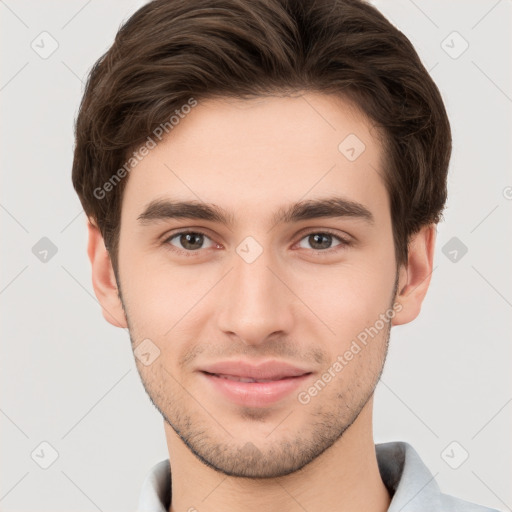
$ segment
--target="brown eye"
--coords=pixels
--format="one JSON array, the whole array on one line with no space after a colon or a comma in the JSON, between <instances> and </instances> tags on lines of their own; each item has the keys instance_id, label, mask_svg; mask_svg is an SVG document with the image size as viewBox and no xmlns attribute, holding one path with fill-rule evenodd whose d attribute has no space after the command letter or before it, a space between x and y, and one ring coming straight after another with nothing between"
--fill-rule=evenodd
<instances>
[{"instance_id":1,"label":"brown eye","mask_svg":"<svg viewBox=\"0 0 512 512\"><path fill-rule=\"evenodd\" d=\"M317 251L326 251L337 247L342 248L349 245L349 241L345 240L338 236L328 232L312 232L303 237L299 243L299 246L302 248L311 249ZM302 243L304 239L309 247L302 245ZM339 242L334 245L332 243L336 241Z\"/></svg>"},{"instance_id":2,"label":"brown eye","mask_svg":"<svg viewBox=\"0 0 512 512\"><path fill-rule=\"evenodd\" d=\"M191 252L208 247L204 247L205 240L210 240L210 247L214 245L212 241L204 234L200 232L186 231L176 233L169 237L165 242L172 246L178 250Z\"/></svg>"}]
</instances>

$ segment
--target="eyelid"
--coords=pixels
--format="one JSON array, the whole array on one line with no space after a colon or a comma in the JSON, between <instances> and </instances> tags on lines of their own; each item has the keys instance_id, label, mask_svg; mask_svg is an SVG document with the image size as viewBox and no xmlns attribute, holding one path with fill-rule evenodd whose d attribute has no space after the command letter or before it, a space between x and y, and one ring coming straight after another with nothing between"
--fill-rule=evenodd
<instances>
[{"instance_id":1,"label":"eyelid","mask_svg":"<svg viewBox=\"0 0 512 512\"><path fill-rule=\"evenodd\" d=\"M193 233L196 234L200 234L207 237L213 241L212 236L208 232L208 231L203 228L198 228L190 227L192 228L186 227L188 228L177 228L174 230L169 231L165 233L159 238L165 243L170 239L178 235Z\"/></svg>"},{"instance_id":2,"label":"eyelid","mask_svg":"<svg viewBox=\"0 0 512 512\"><path fill-rule=\"evenodd\" d=\"M350 243L354 238L347 233L342 234L338 231L327 228L312 228L308 227L298 233L298 236L301 236L300 240L306 236L313 234L329 234L343 242Z\"/></svg>"}]
</instances>

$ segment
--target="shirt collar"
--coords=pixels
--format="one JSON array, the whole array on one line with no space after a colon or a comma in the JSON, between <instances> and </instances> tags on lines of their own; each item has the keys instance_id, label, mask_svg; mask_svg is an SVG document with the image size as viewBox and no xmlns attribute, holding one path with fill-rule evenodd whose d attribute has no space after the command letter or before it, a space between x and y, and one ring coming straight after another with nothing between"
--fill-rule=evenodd
<instances>
[{"instance_id":1,"label":"shirt collar","mask_svg":"<svg viewBox=\"0 0 512 512\"><path fill-rule=\"evenodd\" d=\"M390 442L376 445L376 454L381 477L392 498L388 512L407 512L412 511L419 512L437 510L445 510L441 504L441 492L433 476L412 446L404 442Z\"/></svg>"},{"instance_id":2,"label":"shirt collar","mask_svg":"<svg viewBox=\"0 0 512 512\"><path fill-rule=\"evenodd\" d=\"M376 445L376 454L380 473L383 481L392 497L388 512L430 512L434 510L450 511L455 509L443 500L443 496L434 478L411 445L404 442L390 442ZM167 512L171 501L171 476L169 458L160 462L153 467L143 482L137 512Z\"/></svg>"}]
</instances>

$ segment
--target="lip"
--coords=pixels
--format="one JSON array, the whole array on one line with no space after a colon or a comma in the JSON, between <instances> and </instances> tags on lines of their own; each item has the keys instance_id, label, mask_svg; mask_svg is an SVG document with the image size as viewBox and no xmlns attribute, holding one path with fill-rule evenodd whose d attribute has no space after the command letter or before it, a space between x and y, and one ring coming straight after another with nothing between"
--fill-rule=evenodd
<instances>
[{"instance_id":1,"label":"lip","mask_svg":"<svg viewBox=\"0 0 512 512\"><path fill-rule=\"evenodd\" d=\"M310 370L301 368L282 361L270 360L262 361L257 364L251 364L242 360L236 360L234 361L226 361L220 362L200 368L201 371L213 374L220 374L246 378L279 380L288 377L298 377L307 373L311 373Z\"/></svg>"},{"instance_id":2,"label":"lip","mask_svg":"<svg viewBox=\"0 0 512 512\"><path fill-rule=\"evenodd\" d=\"M229 400L238 405L256 407L264 407L272 404L286 397L300 386L311 376L313 372L284 362L276 361L265 361L256 365L241 361L226 361L203 367L199 370L200 374L215 391L220 393ZM231 379L238 378L271 380L268 382L245 382Z\"/></svg>"}]
</instances>

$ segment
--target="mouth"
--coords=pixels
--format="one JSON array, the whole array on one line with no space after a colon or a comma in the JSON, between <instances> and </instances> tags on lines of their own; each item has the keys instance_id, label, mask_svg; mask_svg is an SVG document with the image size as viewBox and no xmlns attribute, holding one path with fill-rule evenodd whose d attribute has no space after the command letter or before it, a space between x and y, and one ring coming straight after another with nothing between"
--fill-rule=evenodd
<instances>
[{"instance_id":1,"label":"mouth","mask_svg":"<svg viewBox=\"0 0 512 512\"><path fill-rule=\"evenodd\" d=\"M267 407L289 398L291 394L306 382L312 376L313 372L283 363L275 362L269 362L256 366L241 362L225 362L202 369L198 372L202 377L209 389L214 395L216 399L226 400L231 404L248 407Z\"/></svg>"},{"instance_id":2,"label":"mouth","mask_svg":"<svg viewBox=\"0 0 512 512\"><path fill-rule=\"evenodd\" d=\"M219 374L206 372L202 372L208 375L222 379L232 380L232 381L248 383L263 383L274 382L283 380L288 379L295 379L300 377L303 375L296 376L279 376L272 378L267 379L247 377L235 375ZM310 371L304 375L309 375Z\"/></svg>"},{"instance_id":3,"label":"mouth","mask_svg":"<svg viewBox=\"0 0 512 512\"><path fill-rule=\"evenodd\" d=\"M264 360L256 363L248 360L226 360L199 368L200 371L222 377L240 379L252 379L256 381L273 381L280 380L291 377L297 377L311 372L309 369L300 367L284 361L272 360Z\"/></svg>"}]
</instances>

